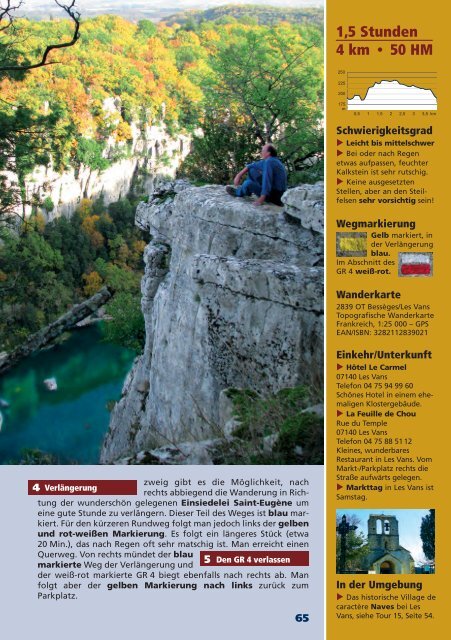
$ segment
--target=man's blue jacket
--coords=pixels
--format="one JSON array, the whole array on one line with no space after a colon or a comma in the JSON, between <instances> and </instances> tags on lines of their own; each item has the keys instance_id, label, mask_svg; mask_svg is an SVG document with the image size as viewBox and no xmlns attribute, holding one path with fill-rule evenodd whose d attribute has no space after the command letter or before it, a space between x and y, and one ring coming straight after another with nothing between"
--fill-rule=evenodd
<instances>
[{"instance_id":1,"label":"man's blue jacket","mask_svg":"<svg viewBox=\"0 0 451 640\"><path fill-rule=\"evenodd\" d=\"M269 158L251 163L247 165L248 169L252 168L255 176L255 173L261 174L262 180L262 190L261 195L267 196L274 190L281 192L284 192L287 188L287 175L285 167L277 157L270 156Z\"/></svg>"}]
</instances>

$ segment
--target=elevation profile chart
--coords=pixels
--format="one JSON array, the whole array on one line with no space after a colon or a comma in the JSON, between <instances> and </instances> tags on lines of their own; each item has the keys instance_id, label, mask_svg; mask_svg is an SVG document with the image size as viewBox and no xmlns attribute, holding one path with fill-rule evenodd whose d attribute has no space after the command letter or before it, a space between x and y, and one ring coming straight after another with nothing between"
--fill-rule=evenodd
<instances>
[{"instance_id":1,"label":"elevation profile chart","mask_svg":"<svg viewBox=\"0 0 451 640\"><path fill-rule=\"evenodd\" d=\"M388 74L381 72L366 73L362 72L347 72L347 110L379 110L384 111L403 110L416 111L437 110L437 98L436 94L437 74L433 72Z\"/></svg>"}]
</instances>

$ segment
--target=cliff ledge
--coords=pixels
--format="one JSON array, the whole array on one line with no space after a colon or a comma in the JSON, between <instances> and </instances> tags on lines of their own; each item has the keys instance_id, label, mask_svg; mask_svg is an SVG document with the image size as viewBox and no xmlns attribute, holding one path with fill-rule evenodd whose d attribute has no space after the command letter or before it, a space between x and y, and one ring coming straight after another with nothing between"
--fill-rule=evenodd
<instances>
[{"instance_id":1,"label":"cliff ledge","mask_svg":"<svg viewBox=\"0 0 451 640\"><path fill-rule=\"evenodd\" d=\"M101 463L109 463L168 444L175 446L217 438L226 421L220 400L221 392L228 388L249 388L263 394L272 394L283 388L306 384L322 388L323 351L323 184L305 185L290 190L284 195L285 209L270 205L256 208L249 200L233 199L219 186L192 187L183 181L177 181L147 204L141 203L137 208L136 223L150 232L152 240L145 250L145 273L142 283L142 306L146 324L146 342L143 354L137 359L125 382L122 396L112 413L110 427L102 448Z\"/></svg>"}]
</instances>

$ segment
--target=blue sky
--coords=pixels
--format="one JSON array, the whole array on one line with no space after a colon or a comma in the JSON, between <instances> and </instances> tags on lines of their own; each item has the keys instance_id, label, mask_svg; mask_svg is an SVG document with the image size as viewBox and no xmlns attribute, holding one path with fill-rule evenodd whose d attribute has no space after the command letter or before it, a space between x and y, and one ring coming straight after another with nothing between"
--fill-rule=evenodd
<instances>
[{"instance_id":1,"label":"blue sky","mask_svg":"<svg viewBox=\"0 0 451 640\"><path fill-rule=\"evenodd\" d=\"M425 561L420 535L421 518L430 513L428 509L415 510L413 509L394 509L388 508L384 510L379 509L357 509L337 510L337 514L340 518L344 515L350 516L355 515L359 518L360 522L359 529L366 537L367 533L367 523L369 515L376 514L394 515L398 520L399 528L400 544L410 551L416 563Z\"/></svg>"},{"instance_id":2,"label":"blue sky","mask_svg":"<svg viewBox=\"0 0 451 640\"><path fill-rule=\"evenodd\" d=\"M324 0L76 0L76 7L80 12L83 19L104 14L124 15L127 19L135 21L144 17L158 22L163 18L181 11L192 9L203 10L228 4L242 5L253 4L268 6L295 8L315 7L320 9L324 8ZM46 19L50 16L55 17L61 17L65 15L62 9L57 6L55 0L24 0L20 8L16 13L16 17L23 16L31 18ZM69 4L65 0L64 4Z\"/></svg>"},{"instance_id":3,"label":"blue sky","mask_svg":"<svg viewBox=\"0 0 451 640\"><path fill-rule=\"evenodd\" d=\"M147 5L147 9L154 5L157 8L164 8L173 7L182 9L203 9L211 7L232 4L256 4L274 6L285 6L296 8L313 6L317 7L324 6L324 0L219 0L121 0L77 0L77 4L80 8L87 7L93 8L96 4L101 7L113 7L130 5L135 6L140 6ZM28 6L45 6L53 4L52 0L24 0L24 9Z\"/></svg>"}]
</instances>

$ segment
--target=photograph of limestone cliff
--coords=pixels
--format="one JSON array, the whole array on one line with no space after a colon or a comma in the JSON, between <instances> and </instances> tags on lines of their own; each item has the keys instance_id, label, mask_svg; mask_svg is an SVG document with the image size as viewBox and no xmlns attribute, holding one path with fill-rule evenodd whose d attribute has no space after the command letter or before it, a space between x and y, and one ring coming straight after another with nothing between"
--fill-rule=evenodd
<instances>
[{"instance_id":1,"label":"photograph of limestone cliff","mask_svg":"<svg viewBox=\"0 0 451 640\"><path fill-rule=\"evenodd\" d=\"M324 234L323 133L323 8L321 0L276 0L260 3L180 0L147 2L68 0L0 0L0 464L323 465L323 242Z\"/></svg>"}]
</instances>

